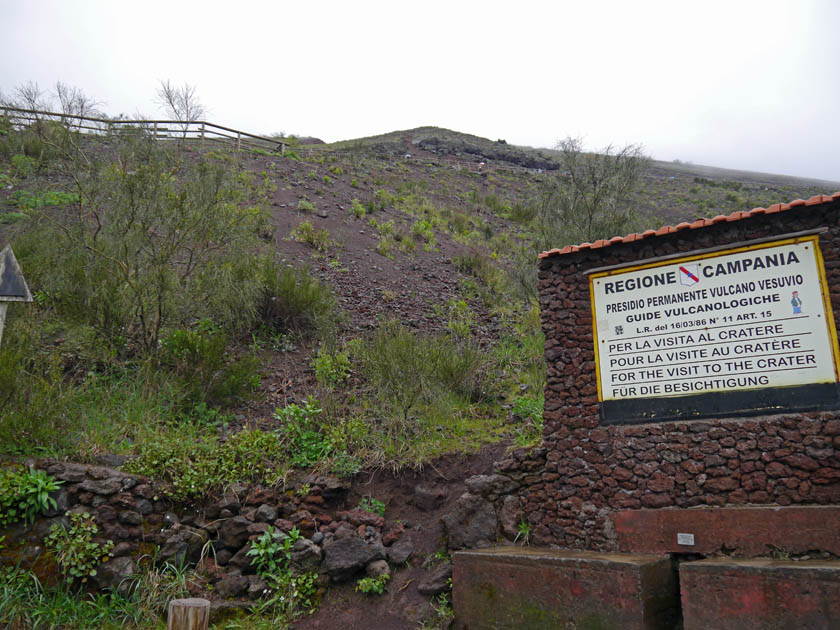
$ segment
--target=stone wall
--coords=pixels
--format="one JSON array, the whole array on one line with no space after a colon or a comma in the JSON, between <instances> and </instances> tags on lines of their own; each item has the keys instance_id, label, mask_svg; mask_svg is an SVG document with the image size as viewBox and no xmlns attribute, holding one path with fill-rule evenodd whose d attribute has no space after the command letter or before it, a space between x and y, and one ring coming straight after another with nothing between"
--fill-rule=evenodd
<instances>
[{"instance_id":1,"label":"stone wall","mask_svg":"<svg viewBox=\"0 0 840 630\"><path fill-rule=\"evenodd\" d=\"M517 451L498 464L497 470L518 482L521 509L532 526L532 541L579 549L614 550L618 547L611 516L616 510L758 505L772 506L840 504L840 413L829 411L728 419L708 418L698 421L677 421L632 425L600 426L597 392L590 293L586 270L826 227L819 239L836 320L840 308L840 201L796 207L786 211L721 222L699 229L682 229L674 233L541 259L539 275L540 304L547 364L544 448L533 451Z\"/></svg>"},{"instance_id":2,"label":"stone wall","mask_svg":"<svg viewBox=\"0 0 840 630\"><path fill-rule=\"evenodd\" d=\"M253 541L271 527L286 533L294 528L301 533L291 553L291 564L296 570L317 572L320 585L349 580L364 574L390 573L390 566L402 566L415 550L401 522L386 522L382 516L359 509L343 509L350 487L347 481L315 473L282 488L233 484L220 498L199 504L177 503L165 499L167 486L108 467L61 462L29 462L63 482L60 489L51 494L57 506L31 523L19 523L2 532L6 537L0 563L32 569L47 585L57 579L57 570L50 554L44 552L43 540L55 523L67 524L66 511L92 514L99 529L97 542L114 541L113 557L99 567L93 585L106 589L127 589L141 562L198 565L199 572L220 598L260 598L267 588L247 554Z\"/></svg>"}]
</instances>

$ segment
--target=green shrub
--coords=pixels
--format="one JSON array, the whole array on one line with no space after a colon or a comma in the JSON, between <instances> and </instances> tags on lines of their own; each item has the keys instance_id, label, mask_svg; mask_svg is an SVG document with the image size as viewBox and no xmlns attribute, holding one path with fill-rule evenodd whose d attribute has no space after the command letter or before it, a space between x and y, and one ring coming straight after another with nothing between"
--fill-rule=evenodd
<instances>
[{"instance_id":1,"label":"green shrub","mask_svg":"<svg viewBox=\"0 0 840 630\"><path fill-rule=\"evenodd\" d=\"M6 212L0 215L0 224L12 224L22 222L30 216L26 213L18 212Z\"/></svg>"},{"instance_id":2,"label":"green shrub","mask_svg":"<svg viewBox=\"0 0 840 630\"><path fill-rule=\"evenodd\" d=\"M367 594L383 595L387 583L390 579L390 574L384 573L375 578L369 577L359 579L356 584L355 591Z\"/></svg>"},{"instance_id":3,"label":"green shrub","mask_svg":"<svg viewBox=\"0 0 840 630\"><path fill-rule=\"evenodd\" d=\"M430 402L437 397L451 392L472 399L481 399L485 380L484 366L487 359L477 346L468 341L454 342L450 337L438 337L418 334L404 327L397 322L385 322L369 338L353 346L366 379L375 387L379 397L407 420L411 410L420 402Z\"/></svg>"},{"instance_id":4,"label":"green shrub","mask_svg":"<svg viewBox=\"0 0 840 630\"><path fill-rule=\"evenodd\" d=\"M322 346L313 362L313 364L318 382L323 385L334 386L338 385L345 381L349 376L351 364L347 352L330 352Z\"/></svg>"},{"instance_id":5,"label":"green shrub","mask_svg":"<svg viewBox=\"0 0 840 630\"><path fill-rule=\"evenodd\" d=\"M307 199L303 198L298 201L298 210L301 212L315 212L315 204Z\"/></svg>"},{"instance_id":6,"label":"green shrub","mask_svg":"<svg viewBox=\"0 0 840 630\"><path fill-rule=\"evenodd\" d=\"M294 228L290 234L293 240L303 243L312 247L321 253L326 252L331 244L330 233L325 229L317 229L313 227L310 221L307 220L300 223Z\"/></svg>"},{"instance_id":7,"label":"green shrub","mask_svg":"<svg viewBox=\"0 0 840 630\"><path fill-rule=\"evenodd\" d=\"M7 526L21 519L27 522L33 522L37 515L57 506L56 502L48 493L57 490L62 483L43 471L32 468L28 469L21 469L13 467L0 469L0 526Z\"/></svg>"},{"instance_id":8,"label":"green shrub","mask_svg":"<svg viewBox=\"0 0 840 630\"><path fill-rule=\"evenodd\" d=\"M371 213L384 210L387 206L395 204L396 198L383 189L378 189L366 204L367 211Z\"/></svg>"},{"instance_id":9,"label":"green shrub","mask_svg":"<svg viewBox=\"0 0 840 630\"><path fill-rule=\"evenodd\" d=\"M488 290L491 296L495 296L506 293L508 286L508 279L506 274L493 260L486 252L476 248L471 248L464 253L454 257L453 262L458 270L464 273L468 273L479 279ZM490 301L493 297L489 297L486 301Z\"/></svg>"},{"instance_id":10,"label":"green shrub","mask_svg":"<svg viewBox=\"0 0 840 630\"><path fill-rule=\"evenodd\" d=\"M434 229L429 221L420 219L414 223L411 228L411 233L425 242L433 244L435 239Z\"/></svg>"},{"instance_id":11,"label":"green shrub","mask_svg":"<svg viewBox=\"0 0 840 630\"><path fill-rule=\"evenodd\" d=\"M25 178L30 176L34 173L36 165L36 160L28 155L16 154L11 157L11 164L14 170L15 176L19 178Z\"/></svg>"},{"instance_id":12,"label":"green shrub","mask_svg":"<svg viewBox=\"0 0 840 630\"><path fill-rule=\"evenodd\" d=\"M34 192L19 190L14 193L9 200L10 205L16 206L22 210L28 211L48 206L58 206L79 203L79 195L76 193L68 193L59 191L49 190Z\"/></svg>"},{"instance_id":13,"label":"green shrub","mask_svg":"<svg viewBox=\"0 0 840 630\"><path fill-rule=\"evenodd\" d=\"M70 521L70 526L66 528L62 525L57 523L52 526L50 533L44 541L46 549L53 553L60 570L69 583L77 580L86 583L88 578L96 575L96 567L110 558L110 553L114 545L113 541L108 540L100 544L94 541L98 528L94 521L94 517L87 513L68 512L66 514Z\"/></svg>"},{"instance_id":14,"label":"green shrub","mask_svg":"<svg viewBox=\"0 0 840 630\"><path fill-rule=\"evenodd\" d=\"M271 577L288 570L291 562L291 555L295 542L303 537L294 526L287 534L270 526L258 538L251 543L251 549L245 554L251 558L251 563L255 568L257 573L263 577Z\"/></svg>"},{"instance_id":15,"label":"green shrub","mask_svg":"<svg viewBox=\"0 0 840 630\"><path fill-rule=\"evenodd\" d=\"M400 235L401 237L397 239L399 249L405 253L411 254L416 251L416 244L414 240L409 236L405 235Z\"/></svg>"},{"instance_id":16,"label":"green shrub","mask_svg":"<svg viewBox=\"0 0 840 630\"><path fill-rule=\"evenodd\" d=\"M282 475L285 466L284 439L280 433L249 429L232 434L222 441L203 427L187 422L154 430L137 448L137 457L124 465L127 471L145 475L171 483L171 488L168 493L173 499L182 500L204 496L234 482L248 482L256 480L272 482Z\"/></svg>"},{"instance_id":17,"label":"green shrub","mask_svg":"<svg viewBox=\"0 0 840 630\"><path fill-rule=\"evenodd\" d=\"M543 426L543 412L544 400L542 395L535 397L518 397L514 401L512 413L520 419L526 422L515 429L514 441L518 446L523 447L531 446L539 444L542 440Z\"/></svg>"},{"instance_id":18,"label":"green shrub","mask_svg":"<svg viewBox=\"0 0 840 630\"><path fill-rule=\"evenodd\" d=\"M292 404L276 411L275 417L283 422L281 430L289 444L288 448L294 465L300 467L306 467L317 463L329 456L334 448L322 430L317 418L322 411L315 400L310 399L302 406Z\"/></svg>"},{"instance_id":19,"label":"green shrub","mask_svg":"<svg viewBox=\"0 0 840 630\"><path fill-rule=\"evenodd\" d=\"M435 316L446 317L447 321L446 327L455 337L463 339L469 337L475 321L474 315L469 306L465 300L457 300L453 298L448 301L445 305L434 305Z\"/></svg>"},{"instance_id":20,"label":"green shrub","mask_svg":"<svg viewBox=\"0 0 840 630\"><path fill-rule=\"evenodd\" d=\"M374 514L384 517L386 509L385 503L375 498L368 496L364 496L360 502L357 508Z\"/></svg>"},{"instance_id":21,"label":"green shrub","mask_svg":"<svg viewBox=\"0 0 840 630\"><path fill-rule=\"evenodd\" d=\"M205 317L189 329L175 329L162 339L160 355L161 363L171 369L184 383L191 395L191 399L197 402L201 401L213 404L228 403L240 398L259 387L258 363L255 357L244 357L237 359L230 358L226 351L228 343L227 336L223 329Z\"/></svg>"},{"instance_id":22,"label":"green shrub","mask_svg":"<svg viewBox=\"0 0 840 630\"><path fill-rule=\"evenodd\" d=\"M350 212L355 218L360 219L364 219L366 215L366 210L365 208L358 199L353 199L351 205Z\"/></svg>"},{"instance_id":23,"label":"green shrub","mask_svg":"<svg viewBox=\"0 0 840 630\"><path fill-rule=\"evenodd\" d=\"M338 320L335 298L330 288L308 274L307 270L278 265L269 259L264 259L260 274L264 286L263 297L259 315L261 322L272 329L300 333L326 335L334 328Z\"/></svg>"},{"instance_id":24,"label":"green shrub","mask_svg":"<svg viewBox=\"0 0 840 630\"><path fill-rule=\"evenodd\" d=\"M392 251L395 247L395 242L391 238L387 237L380 237L374 250L379 254L389 259L393 259L393 255Z\"/></svg>"},{"instance_id":25,"label":"green shrub","mask_svg":"<svg viewBox=\"0 0 840 630\"><path fill-rule=\"evenodd\" d=\"M535 205L527 203L517 202L512 205L507 216L511 220L522 225L526 225L532 221L537 215L537 209Z\"/></svg>"},{"instance_id":26,"label":"green shrub","mask_svg":"<svg viewBox=\"0 0 840 630\"><path fill-rule=\"evenodd\" d=\"M141 144L122 147L121 162L96 166L78 177L85 203L52 219L33 220L14 245L31 285L38 287L58 315L66 321L90 326L106 346L146 355L156 353L162 328L181 326L202 317L209 317L232 330L251 323L256 313L261 288L259 279L252 273L261 236L268 220L265 203L266 187L252 175L216 162L173 163L168 155Z\"/></svg>"}]
</instances>

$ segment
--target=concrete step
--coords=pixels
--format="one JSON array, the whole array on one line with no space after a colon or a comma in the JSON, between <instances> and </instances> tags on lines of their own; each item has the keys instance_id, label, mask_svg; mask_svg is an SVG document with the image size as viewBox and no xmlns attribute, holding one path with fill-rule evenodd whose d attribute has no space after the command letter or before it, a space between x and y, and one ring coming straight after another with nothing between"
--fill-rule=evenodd
<instances>
[{"instance_id":1,"label":"concrete step","mask_svg":"<svg viewBox=\"0 0 840 630\"><path fill-rule=\"evenodd\" d=\"M453 557L453 601L456 628L463 630L554 630L568 628L610 630L673 630L679 617L679 597L675 569L667 556L583 552L525 547L500 547L492 549L456 552Z\"/></svg>"},{"instance_id":2,"label":"concrete step","mask_svg":"<svg viewBox=\"0 0 840 630\"><path fill-rule=\"evenodd\" d=\"M679 573L684 626L684 630L840 630L840 561L780 561L769 559L746 559L716 558L680 564Z\"/></svg>"}]
</instances>

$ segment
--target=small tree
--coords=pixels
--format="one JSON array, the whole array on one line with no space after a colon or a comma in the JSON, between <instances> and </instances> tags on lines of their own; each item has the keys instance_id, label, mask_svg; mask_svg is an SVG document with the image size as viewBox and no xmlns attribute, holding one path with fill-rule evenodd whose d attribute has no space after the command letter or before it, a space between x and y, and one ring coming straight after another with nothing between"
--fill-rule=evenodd
<instances>
[{"instance_id":1,"label":"small tree","mask_svg":"<svg viewBox=\"0 0 840 630\"><path fill-rule=\"evenodd\" d=\"M584 242L625 234L636 227L638 216L631 206L630 200L649 164L649 160L639 145L632 144L619 148L610 145L594 153L584 152L580 138L566 138L558 143L562 170L560 177L547 180L537 204L538 245L543 249Z\"/></svg>"},{"instance_id":2,"label":"small tree","mask_svg":"<svg viewBox=\"0 0 840 630\"><path fill-rule=\"evenodd\" d=\"M61 113L70 116L95 117L102 117L103 114L97 109L102 103L94 100L83 93L80 89L61 82L57 81L55 85L55 93Z\"/></svg>"},{"instance_id":3,"label":"small tree","mask_svg":"<svg viewBox=\"0 0 840 630\"><path fill-rule=\"evenodd\" d=\"M168 114L181 124L184 139L187 135L188 123L202 119L206 113L206 109L198 98L195 87L185 83L180 87L175 86L168 80L160 81L160 87L157 92L157 102L164 110Z\"/></svg>"}]
</instances>

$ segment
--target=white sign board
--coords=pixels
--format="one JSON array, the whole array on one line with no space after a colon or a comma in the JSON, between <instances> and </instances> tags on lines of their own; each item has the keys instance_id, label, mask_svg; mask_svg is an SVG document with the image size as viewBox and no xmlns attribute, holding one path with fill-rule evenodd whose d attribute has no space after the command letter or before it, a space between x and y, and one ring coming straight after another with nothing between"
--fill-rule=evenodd
<instances>
[{"instance_id":1,"label":"white sign board","mask_svg":"<svg viewBox=\"0 0 840 630\"><path fill-rule=\"evenodd\" d=\"M837 382L837 342L817 236L810 236L669 260L591 275L599 401L675 397L707 393Z\"/></svg>"}]
</instances>

